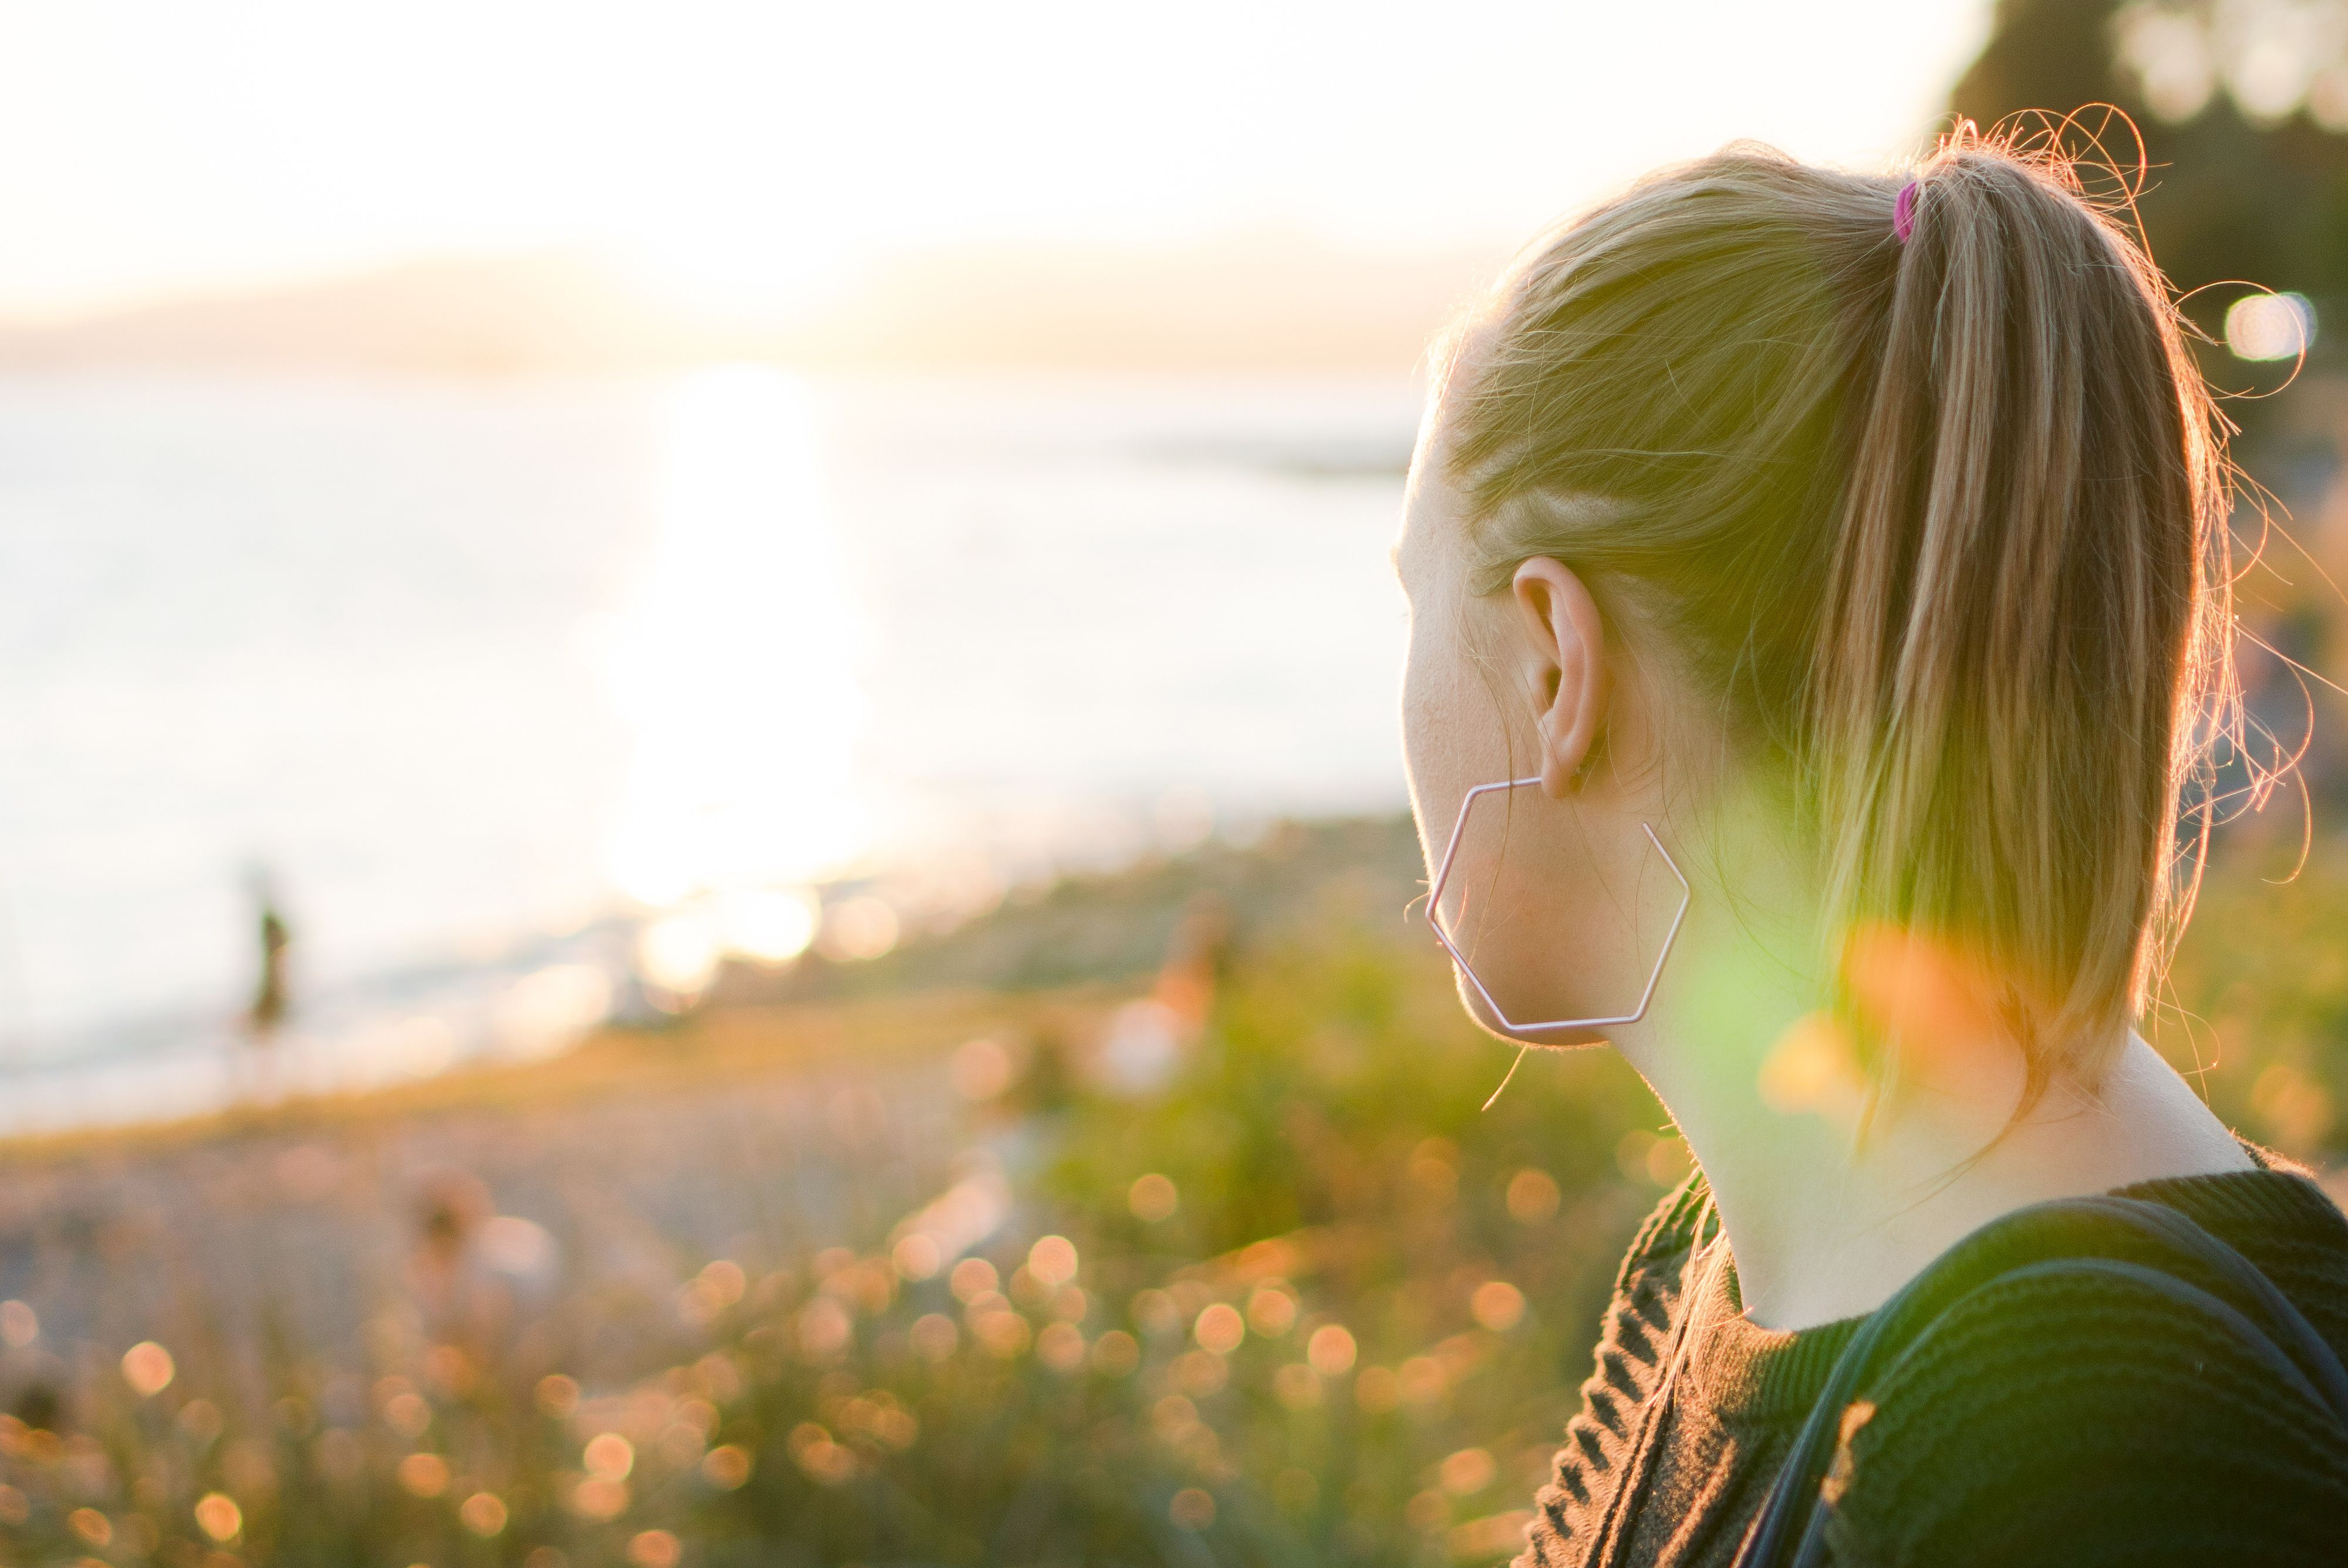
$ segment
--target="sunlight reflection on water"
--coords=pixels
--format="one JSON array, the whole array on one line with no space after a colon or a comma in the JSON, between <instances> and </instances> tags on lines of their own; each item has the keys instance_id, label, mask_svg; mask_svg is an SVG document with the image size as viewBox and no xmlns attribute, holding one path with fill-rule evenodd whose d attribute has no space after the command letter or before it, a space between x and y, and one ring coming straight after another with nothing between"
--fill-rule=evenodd
<instances>
[{"instance_id":1,"label":"sunlight reflection on water","mask_svg":"<svg viewBox=\"0 0 2348 1568\"><path fill-rule=\"evenodd\" d=\"M812 398L798 380L771 368L728 366L684 377L663 399L657 540L645 575L605 662L604 679L633 745L627 775L602 859L614 885L643 903L667 906L695 892L726 893L835 872L870 846L870 824L857 789L857 748L870 716L857 669L870 630L848 573L837 519L825 495Z\"/></svg>"},{"instance_id":2,"label":"sunlight reflection on water","mask_svg":"<svg viewBox=\"0 0 2348 1568\"><path fill-rule=\"evenodd\" d=\"M426 1070L484 1049L547 1049L637 975L687 994L721 954L863 956L1058 868L1103 865L1292 812L1395 808L1401 798L1392 711L1402 607L1385 563L1416 404L1407 386L1095 377L805 378L747 365L655 380L436 383L160 374L0 377L0 1071L14 1119L48 1124L219 1098L256 969L249 868L271 870L292 919L294 1025L271 1073L287 1090Z\"/></svg>"}]
</instances>

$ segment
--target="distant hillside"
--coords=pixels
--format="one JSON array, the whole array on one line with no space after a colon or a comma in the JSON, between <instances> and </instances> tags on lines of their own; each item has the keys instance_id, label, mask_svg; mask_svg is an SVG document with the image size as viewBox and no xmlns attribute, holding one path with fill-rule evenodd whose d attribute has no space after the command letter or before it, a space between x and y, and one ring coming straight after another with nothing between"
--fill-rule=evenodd
<instances>
[{"instance_id":1,"label":"distant hillside","mask_svg":"<svg viewBox=\"0 0 2348 1568\"><path fill-rule=\"evenodd\" d=\"M560 257L517 257L489 260L428 262L269 291L174 299L63 325L0 331L0 364L332 368L475 376L613 366L690 356L695 346L644 298L592 263Z\"/></svg>"},{"instance_id":2,"label":"distant hillside","mask_svg":"<svg viewBox=\"0 0 2348 1568\"><path fill-rule=\"evenodd\" d=\"M1366 256L1276 233L1235 236L1183 249L1086 250L1010 246L912 256L879 270L833 309L799 325L783 342L787 357L819 363L1240 370L1409 371L1435 331L1496 272L1504 256L1498 247Z\"/></svg>"},{"instance_id":3,"label":"distant hillside","mask_svg":"<svg viewBox=\"0 0 2348 1568\"><path fill-rule=\"evenodd\" d=\"M0 366L139 366L306 368L469 376L644 366L752 356L822 368L1052 368L1408 373L1438 325L1497 267L1498 251L1455 251L1407 256L1354 255L1287 235L1246 235L1182 249L997 248L934 253L889 263L781 331L693 325L607 269L581 258L544 256L424 263L281 289L166 301L63 325L0 329Z\"/></svg>"}]
</instances>

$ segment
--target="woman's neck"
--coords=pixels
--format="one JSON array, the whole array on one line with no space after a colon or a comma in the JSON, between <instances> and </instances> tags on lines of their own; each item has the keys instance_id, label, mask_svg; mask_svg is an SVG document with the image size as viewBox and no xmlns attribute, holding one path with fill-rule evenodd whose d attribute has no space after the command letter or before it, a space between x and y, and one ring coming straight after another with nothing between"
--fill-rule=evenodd
<instances>
[{"instance_id":1,"label":"woman's neck","mask_svg":"<svg viewBox=\"0 0 2348 1568\"><path fill-rule=\"evenodd\" d=\"M2022 1055L2011 1042L1959 1020L1931 1043L1929 1070L1905 1073L1894 1107L1874 1110L1859 1138L1864 1092L1819 1007L1825 992L1816 965L1798 962L1794 921L1772 918L1769 902L1749 860L1735 910L1701 882L1648 1021L1618 1033L1614 1042L1664 1102L1704 1172L1735 1256L1746 1315L1766 1327L1798 1328L1871 1311L1967 1233L2016 1208L2048 1199L2096 1192L2146 1180L2250 1168L2239 1145L2178 1076L2143 1041L2130 1033L2093 1095L2059 1082L2019 1121L2008 1126L2023 1091Z\"/></svg>"}]
</instances>

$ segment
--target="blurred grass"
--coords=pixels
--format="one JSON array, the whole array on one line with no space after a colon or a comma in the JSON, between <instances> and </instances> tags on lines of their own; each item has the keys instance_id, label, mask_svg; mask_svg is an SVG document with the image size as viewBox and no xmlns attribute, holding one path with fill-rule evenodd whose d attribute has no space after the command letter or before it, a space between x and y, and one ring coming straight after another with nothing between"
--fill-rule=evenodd
<instances>
[{"instance_id":1,"label":"blurred grass","mask_svg":"<svg viewBox=\"0 0 2348 1568\"><path fill-rule=\"evenodd\" d=\"M13 1147L0 1190L1 1331L0 1532L9 1562L416 1564L1468 1563L1505 1559L1587 1367L1596 1316L1629 1232L1685 1161L1643 1084L1607 1052L1538 1059L1483 1113L1509 1052L1466 1026L1433 947L1400 916L1418 873L1406 823L1283 828L1266 841L1065 883L871 963L730 976L715 1005L665 1030L608 1033L559 1061L451 1076L391 1093L166 1129ZM2210 877L2161 1042L2243 1131L2320 1161L2335 1155L2348 1003L2348 848L2322 841L2298 882L2270 885L2275 846L2247 840Z\"/></svg>"}]
</instances>

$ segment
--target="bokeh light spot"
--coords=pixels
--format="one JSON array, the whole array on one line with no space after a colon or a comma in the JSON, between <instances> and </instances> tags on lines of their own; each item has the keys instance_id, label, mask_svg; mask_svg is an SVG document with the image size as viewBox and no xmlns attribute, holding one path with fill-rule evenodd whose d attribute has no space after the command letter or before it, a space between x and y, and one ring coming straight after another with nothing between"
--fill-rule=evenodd
<instances>
[{"instance_id":1,"label":"bokeh light spot","mask_svg":"<svg viewBox=\"0 0 2348 1568\"><path fill-rule=\"evenodd\" d=\"M1156 1223L1171 1217L1179 1206L1179 1191L1174 1181L1164 1174L1149 1173L1138 1178L1128 1190L1128 1200L1130 1212L1144 1222Z\"/></svg>"},{"instance_id":2,"label":"bokeh light spot","mask_svg":"<svg viewBox=\"0 0 2348 1568\"><path fill-rule=\"evenodd\" d=\"M1226 1303L1216 1303L1201 1311L1194 1326L1194 1335L1201 1347L1219 1356L1227 1355L1237 1349L1244 1338L1246 1331L1245 1321L1238 1309Z\"/></svg>"},{"instance_id":3,"label":"bokeh light spot","mask_svg":"<svg viewBox=\"0 0 2348 1568\"><path fill-rule=\"evenodd\" d=\"M459 1521L469 1532L485 1539L494 1537L503 1531L508 1522L509 1509L500 1498L490 1492L478 1491L467 1498L458 1509Z\"/></svg>"},{"instance_id":4,"label":"bokeh light spot","mask_svg":"<svg viewBox=\"0 0 2348 1568\"><path fill-rule=\"evenodd\" d=\"M142 1398L149 1398L160 1392L173 1381L176 1368L172 1357L165 1347L152 1341L146 1341L133 1346L121 1358L122 1376L132 1389Z\"/></svg>"},{"instance_id":5,"label":"bokeh light spot","mask_svg":"<svg viewBox=\"0 0 2348 1568\"><path fill-rule=\"evenodd\" d=\"M1517 1326L1523 1317L1526 1305L1522 1293L1508 1281L1488 1281L1477 1288L1471 1299L1471 1315L1479 1326L1494 1332L1506 1332Z\"/></svg>"},{"instance_id":6,"label":"bokeh light spot","mask_svg":"<svg viewBox=\"0 0 2348 1568\"><path fill-rule=\"evenodd\" d=\"M242 1511L238 1504L225 1493L214 1491L206 1494L193 1506L193 1517L200 1529L214 1542L225 1543L236 1537L242 1526Z\"/></svg>"},{"instance_id":7,"label":"bokeh light spot","mask_svg":"<svg viewBox=\"0 0 2348 1568\"><path fill-rule=\"evenodd\" d=\"M1056 1287L1066 1284L1076 1276L1078 1264L1076 1250L1065 1237L1048 1234L1033 1244L1028 1254L1027 1266L1035 1278L1049 1286Z\"/></svg>"},{"instance_id":8,"label":"bokeh light spot","mask_svg":"<svg viewBox=\"0 0 2348 1568\"><path fill-rule=\"evenodd\" d=\"M1356 1357L1356 1347L1354 1336L1343 1326L1332 1324L1316 1328L1307 1342L1307 1360L1313 1370L1323 1377L1334 1377L1342 1375L1353 1367Z\"/></svg>"}]
</instances>

